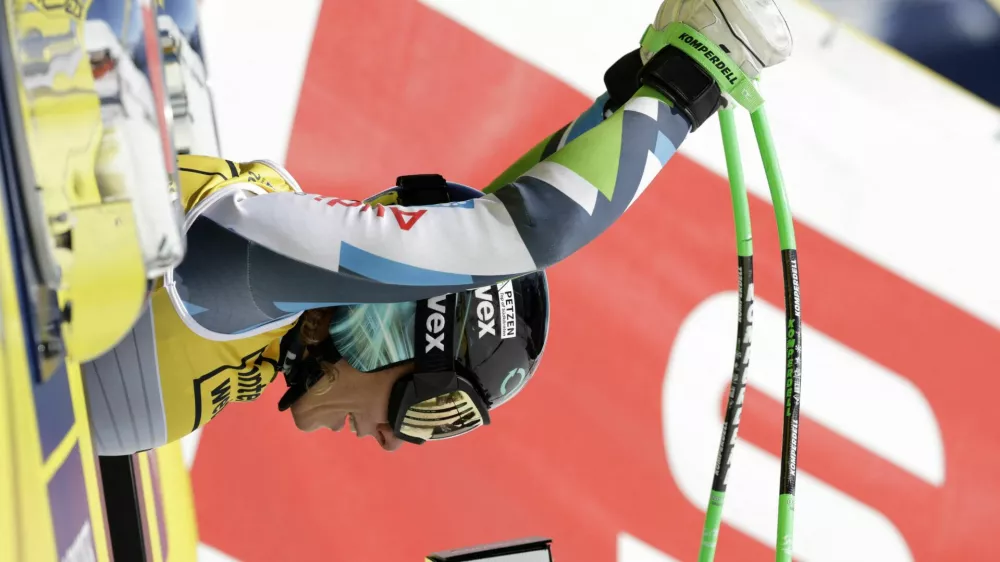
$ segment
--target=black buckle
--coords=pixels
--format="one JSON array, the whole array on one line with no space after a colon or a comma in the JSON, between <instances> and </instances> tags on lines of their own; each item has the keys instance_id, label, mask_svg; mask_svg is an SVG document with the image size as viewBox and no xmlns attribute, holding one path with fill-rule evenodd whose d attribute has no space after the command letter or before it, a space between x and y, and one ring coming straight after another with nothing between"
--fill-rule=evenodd
<instances>
[{"instance_id":1,"label":"black buckle","mask_svg":"<svg viewBox=\"0 0 1000 562\"><path fill-rule=\"evenodd\" d=\"M713 77L695 61L676 47L668 45L655 54L643 68L639 76L643 83L655 89L672 100L677 110L684 114L691 123L693 132L697 129L720 108L726 106L720 87Z\"/></svg>"},{"instance_id":2,"label":"black buckle","mask_svg":"<svg viewBox=\"0 0 1000 562\"><path fill-rule=\"evenodd\" d=\"M622 57L607 70L604 76L604 80L609 98L605 106L605 112L615 112L628 102L638 91L642 85L639 77L643 66L640 50L636 49Z\"/></svg>"},{"instance_id":3,"label":"black buckle","mask_svg":"<svg viewBox=\"0 0 1000 562\"><path fill-rule=\"evenodd\" d=\"M431 205L446 202L450 202L450 198L446 196L447 182L444 177L438 174L423 174L416 175L401 176L397 178L396 185L399 189L397 195L399 204L405 206L414 206Z\"/></svg>"}]
</instances>

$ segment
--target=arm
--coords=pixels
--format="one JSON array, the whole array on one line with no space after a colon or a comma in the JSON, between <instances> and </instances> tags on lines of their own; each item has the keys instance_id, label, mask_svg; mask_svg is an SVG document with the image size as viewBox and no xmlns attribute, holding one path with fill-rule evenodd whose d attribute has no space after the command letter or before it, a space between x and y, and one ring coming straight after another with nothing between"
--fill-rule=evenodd
<instances>
[{"instance_id":1,"label":"arm","mask_svg":"<svg viewBox=\"0 0 1000 562\"><path fill-rule=\"evenodd\" d=\"M280 193L222 199L207 209L189 230L189 254L176 272L177 289L195 320L210 331L231 334L253 328L274 328L276 320L289 319L302 310L345 303L407 301L477 287L553 265L586 245L619 218L656 176L686 136L690 126L658 92L644 87L620 110L604 119L602 99L573 123L537 146L486 189L487 196L471 202L423 207L373 207L333 197Z\"/></svg>"},{"instance_id":2,"label":"arm","mask_svg":"<svg viewBox=\"0 0 1000 562\"><path fill-rule=\"evenodd\" d=\"M484 193L491 193L515 181L536 165L549 157L562 146L601 123L605 119L604 108L608 99L608 94L603 94L590 107L575 120L543 140L496 178L484 189Z\"/></svg>"}]
</instances>

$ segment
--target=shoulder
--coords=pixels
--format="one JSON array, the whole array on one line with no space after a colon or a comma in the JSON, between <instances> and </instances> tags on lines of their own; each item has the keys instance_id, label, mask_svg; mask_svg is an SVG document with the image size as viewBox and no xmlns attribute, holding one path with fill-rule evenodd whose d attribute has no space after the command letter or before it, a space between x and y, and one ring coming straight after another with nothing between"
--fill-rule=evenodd
<instances>
[{"instance_id":1,"label":"shoulder","mask_svg":"<svg viewBox=\"0 0 1000 562\"><path fill-rule=\"evenodd\" d=\"M297 183L288 171L276 163L266 160L256 160L248 162L239 162L208 156L178 155L178 173L180 181L180 193L186 212L210 194L224 187L241 183L250 183L270 192L302 192Z\"/></svg>"}]
</instances>

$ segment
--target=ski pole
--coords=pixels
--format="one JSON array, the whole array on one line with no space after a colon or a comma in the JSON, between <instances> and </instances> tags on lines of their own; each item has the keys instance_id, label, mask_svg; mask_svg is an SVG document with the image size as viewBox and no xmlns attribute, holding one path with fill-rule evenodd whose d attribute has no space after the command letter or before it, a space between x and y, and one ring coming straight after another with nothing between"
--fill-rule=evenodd
<instances>
[{"instance_id":1,"label":"ski pole","mask_svg":"<svg viewBox=\"0 0 1000 562\"><path fill-rule=\"evenodd\" d=\"M745 186L734 112L730 107L719 112L729 179L737 239L739 290L739 300L737 338L733 372L709 504L706 516L698 562L712 562L715 554L733 447L737 436L746 383L746 376L752 335L753 277L753 249L748 198Z\"/></svg>"},{"instance_id":2,"label":"ski pole","mask_svg":"<svg viewBox=\"0 0 1000 562\"><path fill-rule=\"evenodd\" d=\"M785 353L785 391L776 557L777 562L791 562L792 554L801 374L801 313L797 254L792 217L785 192L783 179L765 110L761 105L750 114L765 171L777 222L782 259L786 316L784 328L786 340ZM736 351L732 378L712 487L699 553L699 562L712 562L715 556L733 447L736 440L745 392L753 323L753 251L748 202L733 108L727 108L719 112L736 227L739 281L739 304Z\"/></svg>"},{"instance_id":3,"label":"ski pole","mask_svg":"<svg viewBox=\"0 0 1000 562\"><path fill-rule=\"evenodd\" d=\"M793 220L786 197L783 178L765 110L762 106L750 114L768 182L778 228L783 270L785 309L786 314L784 327L786 339L785 362L785 392L779 497L778 530L776 550L776 561L781 562L792 562L793 534L801 378L801 313L797 251L795 241Z\"/></svg>"},{"instance_id":4,"label":"ski pole","mask_svg":"<svg viewBox=\"0 0 1000 562\"><path fill-rule=\"evenodd\" d=\"M699 554L699 562L712 562L716 550L731 454L737 433L744 395L752 329L753 277L749 211L734 116L735 104L745 108L750 114L769 187L778 227L782 258L786 315L784 329L786 338L785 361L785 390L776 561L791 562L792 552L801 373L801 326L798 263L792 218L785 193L784 184L764 105L764 100L757 88L756 80L746 75L726 54L728 50L718 46L694 28L682 22L673 22L661 31L650 26L640 43L654 53L668 44L689 55L713 78L732 106L719 111L736 225L739 268L739 309L736 356L714 479ZM705 56L707 48L711 59Z\"/></svg>"}]
</instances>

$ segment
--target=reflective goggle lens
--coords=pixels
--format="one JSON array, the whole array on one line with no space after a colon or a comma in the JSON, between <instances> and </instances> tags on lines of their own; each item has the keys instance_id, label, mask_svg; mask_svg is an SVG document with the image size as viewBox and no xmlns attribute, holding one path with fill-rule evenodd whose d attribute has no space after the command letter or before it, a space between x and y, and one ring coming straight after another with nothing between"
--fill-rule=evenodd
<instances>
[{"instance_id":1,"label":"reflective goggle lens","mask_svg":"<svg viewBox=\"0 0 1000 562\"><path fill-rule=\"evenodd\" d=\"M483 416L472 397L467 392L459 390L418 403L405 410L400 432L410 437L425 440L435 440L451 438L464 434L484 424Z\"/></svg>"}]
</instances>

